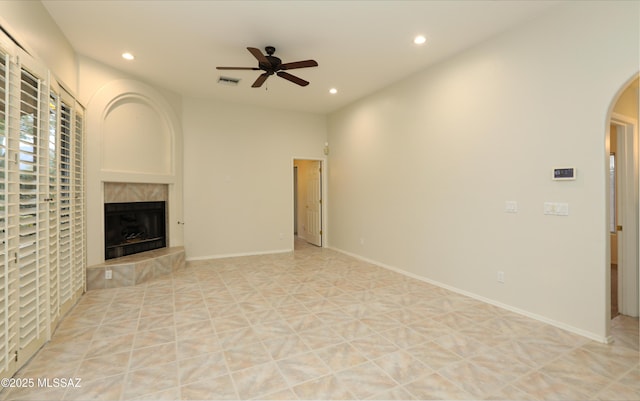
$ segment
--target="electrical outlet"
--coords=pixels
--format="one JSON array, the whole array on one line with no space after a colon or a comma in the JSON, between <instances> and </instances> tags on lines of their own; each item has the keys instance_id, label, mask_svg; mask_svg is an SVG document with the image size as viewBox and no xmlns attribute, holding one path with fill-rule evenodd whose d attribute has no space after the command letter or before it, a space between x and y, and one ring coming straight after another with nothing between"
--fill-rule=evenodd
<instances>
[{"instance_id":1,"label":"electrical outlet","mask_svg":"<svg viewBox=\"0 0 640 401\"><path fill-rule=\"evenodd\" d=\"M500 283L504 283L505 281L505 276L503 271L498 271L497 274L497 281Z\"/></svg>"},{"instance_id":2,"label":"electrical outlet","mask_svg":"<svg viewBox=\"0 0 640 401\"><path fill-rule=\"evenodd\" d=\"M106 270L105 273L105 279L110 280L112 279L112 270Z\"/></svg>"},{"instance_id":3,"label":"electrical outlet","mask_svg":"<svg viewBox=\"0 0 640 401\"><path fill-rule=\"evenodd\" d=\"M518 211L518 205L517 201L506 201L505 204L505 212L508 213L517 213Z\"/></svg>"}]
</instances>

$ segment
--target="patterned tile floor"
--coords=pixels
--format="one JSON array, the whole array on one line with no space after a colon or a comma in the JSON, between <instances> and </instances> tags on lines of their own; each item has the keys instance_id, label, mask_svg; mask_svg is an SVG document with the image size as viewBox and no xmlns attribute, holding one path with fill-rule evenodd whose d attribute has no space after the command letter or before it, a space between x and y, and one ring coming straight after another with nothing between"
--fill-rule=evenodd
<instances>
[{"instance_id":1,"label":"patterned tile floor","mask_svg":"<svg viewBox=\"0 0 640 401\"><path fill-rule=\"evenodd\" d=\"M615 342L607 346L524 317L354 259L333 251L299 244L295 253L197 262L185 270L134 287L90 291L85 295L56 331L53 339L17 375L24 378L61 377L81 378L81 388L14 390L0 394L0 398L11 400L34 399L64 400L287 399L383 399L640 400L640 375L637 319L618 317L613 321Z\"/></svg>"}]
</instances>

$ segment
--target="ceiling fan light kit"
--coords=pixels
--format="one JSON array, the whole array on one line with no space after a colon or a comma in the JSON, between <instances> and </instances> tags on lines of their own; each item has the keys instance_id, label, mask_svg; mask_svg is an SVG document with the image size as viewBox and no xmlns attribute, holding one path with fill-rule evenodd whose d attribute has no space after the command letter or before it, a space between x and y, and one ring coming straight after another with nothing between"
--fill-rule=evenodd
<instances>
[{"instance_id":1,"label":"ceiling fan light kit","mask_svg":"<svg viewBox=\"0 0 640 401\"><path fill-rule=\"evenodd\" d=\"M287 63L282 63L281 59L273 55L276 49L272 45L265 47L266 56L259 49L247 46L247 50L258 60L258 67L215 67L219 70L244 70L265 71L253 82L252 87L257 88L261 87L268 77L274 74L284 79L303 87L308 85L309 82L285 71L288 70L319 66L315 60L306 60Z\"/></svg>"}]
</instances>

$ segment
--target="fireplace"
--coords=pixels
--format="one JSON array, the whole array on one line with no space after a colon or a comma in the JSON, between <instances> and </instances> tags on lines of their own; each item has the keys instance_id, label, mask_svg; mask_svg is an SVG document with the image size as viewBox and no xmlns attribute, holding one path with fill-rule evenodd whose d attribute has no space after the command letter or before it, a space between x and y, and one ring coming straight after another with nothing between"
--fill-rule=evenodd
<instances>
[{"instance_id":1,"label":"fireplace","mask_svg":"<svg viewBox=\"0 0 640 401\"><path fill-rule=\"evenodd\" d=\"M105 203L105 260L116 258L155 249L166 247L166 201L152 201L150 202L137 202Z\"/></svg>"}]
</instances>

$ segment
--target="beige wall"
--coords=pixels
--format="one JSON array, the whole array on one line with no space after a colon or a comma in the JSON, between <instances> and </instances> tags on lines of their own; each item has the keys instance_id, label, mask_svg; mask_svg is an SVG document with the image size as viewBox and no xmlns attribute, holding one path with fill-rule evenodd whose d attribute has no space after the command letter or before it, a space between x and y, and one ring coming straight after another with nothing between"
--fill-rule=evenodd
<instances>
[{"instance_id":1,"label":"beige wall","mask_svg":"<svg viewBox=\"0 0 640 401\"><path fill-rule=\"evenodd\" d=\"M184 177L185 247L188 259L203 259L213 257L287 251L293 249L293 159L322 158L326 134L326 117L322 115L278 110L196 99L184 99L183 113L185 144Z\"/></svg>"},{"instance_id":2,"label":"beige wall","mask_svg":"<svg viewBox=\"0 0 640 401\"><path fill-rule=\"evenodd\" d=\"M72 47L60 29L52 19L42 4L38 1L0 1L0 23L31 54L40 59L61 83L75 95L78 91L77 57Z\"/></svg>"},{"instance_id":3,"label":"beige wall","mask_svg":"<svg viewBox=\"0 0 640 401\"><path fill-rule=\"evenodd\" d=\"M607 113L617 92L638 70L638 3L593 3L559 8L546 16L517 28L368 97L329 116L330 163L329 178L330 246L533 316L602 341L607 333L606 272L609 261L605 174ZM578 170L578 180L559 182L550 180L552 167L573 166ZM570 215L564 217L543 215L543 202L568 202ZM517 200L519 211L515 214L504 212L506 200ZM505 284L497 283L497 271L505 272Z\"/></svg>"}]
</instances>

